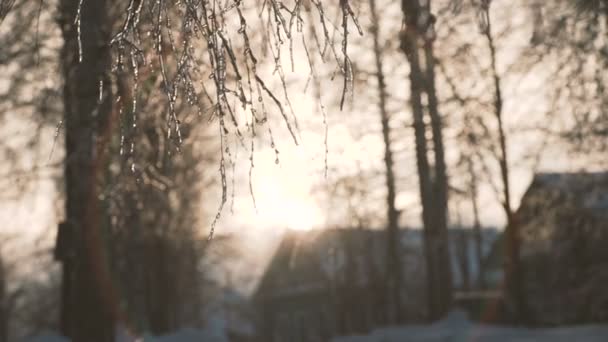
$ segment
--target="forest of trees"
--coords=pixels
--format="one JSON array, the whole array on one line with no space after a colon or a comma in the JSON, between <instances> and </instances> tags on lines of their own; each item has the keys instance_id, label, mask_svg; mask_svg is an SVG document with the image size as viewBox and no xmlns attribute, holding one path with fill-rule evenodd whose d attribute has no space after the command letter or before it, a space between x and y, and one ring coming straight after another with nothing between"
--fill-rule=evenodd
<instances>
[{"instance_id":1,"label":"forest of trees","mask_svg":"<svg viewBox=\"0 0 608 342\"><path fill-rule=\"evenodd\" d=\"M41 293L54 293L57 321L41 322L75 341L114 341L117 325L129 326L133 333L165 334L181 327L202 325L207 270L199 263L214 241L220 219L234 197L236 163L248 170L247 191L255 207L256 190L252 182L258 150L270 146L279 162L281 144L301 144L305 115L291 100L302 88L315 102L315 130L324 136L321 196L340 217L335 221L360 228L380 227L386 230L386 273L382 283L387 325L404 322L401 293L405 281L399 234L405 222L416 221L423 227L427 314L428 321L438 320L452 310L454 298L448 231L460 215L468 217L476 238L475 251L478 265L482 265L481 228L488 197L500 207L504 226L505 321L524 324L528 321L527 299L523 285L515 178L521 168L537 171L540 158L552 144L580 156L583 165L594 159L601 168L608 134L608 102L604 71L608 63L608 1L562 0L550 1L433 0L370 1L272 0L249 2L238 0L66 0L38 1L0 0L0 156L7 166L0 170L0 200L9 202L37 187L37 179L51 178L60 197L54 203L59 223L52 225L57 239L43 251L61 265L60 277L36 288ZM344 124L354 136L375 135L383 151L363 169L332 168L332 124ZM4 244L0 246L0 342L9 340L10 314L27 303L27 287L8 285L15 260L6 261ZM541 82L544 109L527 106L519 101L519 84ZM405 189L416 189L416 209L406 208L398 200ZM538 111L522 124L514 125L515 112ZM40 312L32 312L25 320L40 322ZM296 68L304 82L294 86ZM27 134L11 134L28 124ZM485 288L482 275L476 287Z\"/></svg>"}]
</instances>

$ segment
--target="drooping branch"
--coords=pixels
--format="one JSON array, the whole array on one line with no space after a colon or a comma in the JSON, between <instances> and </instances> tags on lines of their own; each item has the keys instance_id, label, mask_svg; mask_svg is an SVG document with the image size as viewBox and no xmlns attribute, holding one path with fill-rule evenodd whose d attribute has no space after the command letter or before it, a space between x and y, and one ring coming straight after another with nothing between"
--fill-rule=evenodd
<instances>
[{"instance_id":1,"label":"drooping branch","mask_svg":"<svg viewBox=\"0 0 608 342\"><path fill-rule=\"evenodd\" d=\"M15 0L0 0L0 24L3 21L12 8L15 2Z\"/></svg>"},{"instance_id":2,"label":"drooping branch","mask_svg":"<svg viewBox=\"0 0 608 342\"><path fill-rule=\"evenodd\" d=\"M349 20L363 34L348 0L341 0L335 10L341 14L341 29L329 20L321 0L267 1L260 5L247 5L241 0L187 0L176 3L165 1L129 0L124 11L124 20L110 42L114 58L113 73L129 72L132 76L132 108L124 113L131 116L135 127L137 111L137 93L148 79L161 77L161 90L167 101L166 127L168 140L172 141L178 153L183 142L179 114L175 108L180 104L185 104L200 115L216 121L219 126L220 138L224 143L229 135L235 135L243 147L250 145L250 162L252 170L256 126L265 125L273 111L277 111L294 141L297 145L298 123L288 95L286 77L282 62L282 51L287 48L292 71L294 67L294 44L301 40L311 70L315 59L325 60L327 48L332 52L332 57L343 77L341 109L347 93L352 89L353 71L348 52ZM222 181L222 209L227 197L225 166L225 153L231 158L230 147L222 143L220 172ZM312 36L319 48L316 52L306 47L308 36L304 34L304 24L310 25ZM257 55L267 56L269 52L272 59L267 59L274 71L269 78L265 73L267 63ZM341 49L335 49L333 36L336 32L342 35ZM278 81L282 95L276 93L273 81ZM274 144L270 127L256 131L267 132ZM319 42L317 30L322 31L323 47ZM243 123L250 134L243 134ZM252 140L248 145L244 140L248 138ZM260 17L260 23L252 19Z\"/></svg>"}]
</instances>

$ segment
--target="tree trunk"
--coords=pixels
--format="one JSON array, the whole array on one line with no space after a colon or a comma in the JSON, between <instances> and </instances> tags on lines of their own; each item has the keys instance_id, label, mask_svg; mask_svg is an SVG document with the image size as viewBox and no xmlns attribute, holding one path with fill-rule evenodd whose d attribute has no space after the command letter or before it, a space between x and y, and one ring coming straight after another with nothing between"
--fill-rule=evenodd
<instances>
[{"instance_id":1,"label":"tree trunk","mask_svg":"<svg viewBox=\"0 0 608 342\"><path fill-rule=\"evenodd\" d=\"M497 122L499 139L499 147L500 149L498 158L503 186L503 206L507 220L507 225L505 231L506 240L505 251L505 277L506 295L507 303L513 306L511 310L516 321L521 322L526 322L526 306L521 277L521 269L519 245L519 237L518 226L514 219L513 210L511 200L507 144L503 121L503 103L501 85L496 63L496 49L491 29L491 21L488 7L485 8L486 22L486 26L484 32L487 42L490 55L491 67L494 90L494 111Z\"/></svg>"},{"instance_id":2,"label":"tree trunk","mask_svg":"<svg viewBox=\"0 0 608 342\"><path fill-rule=\"evenodd\" d=\"M437 268L439 305L437 309L438 318L448 312L452 303L452 275L451 271L448 239L447 214L448 201L447 194L448 184L442 130L443 128L442 119L438 109L438 102L436 94L435 81L435 58L433 52L433 39L425 39L424 45L424 49L426 69L426 89L433 141L433 148L435 160L434 171L435 178L433 183L434 203L433 202L434 212L433 217L436 221L434 227L436 240L435 245L437 257ZM426 9L430 14L430 0L429 0Z\"/></svg>"},{"instance_id":3,"label":"tree trunk","mask_svg":"<svg viewBox=\"0 0 608 342\"><path fill-rule=\"evenodd\" d=\"M62 302L62 333L75 342L113 341L113 298L103 249L102 222L97 191L98 181L102 177L104 148L110 129L112 103L109 78L110 58L108 45L110 31L106 11L106 0L84 1L79 12L79 0L62 0L59 4L59 22L64 42L61 54L61 60L64 79L64 115L66 159L65 163L66 209L65 215L68 223L74 227L75 235L72 260L64 265L64 287ZM80 11L80 20L74 20ZM101 81L106 87L99 87Z\"/></svg>"},{"instance_id":4,"label":"tree trunk","mask_svg":"<svg viewBox=\"0 0 608 342\"><path fill-rule=\"evenodd\" d=\"M170 258L170 251L168 239L165 235L150 237L150 247L148 259L150 270L150 279L148 295L148 317L149 327L155 335L160 335L165 334L175 328L172 318L173 314L175 292L171 288L176 279L171 277Z\"/></svg>"},{"instance_id":5,"label":"tree trunk","mask_svg":"<svg viewBox=\"0 0 608 342\"><path fill-rule=\"evenodd\" d=\"M408 58L410 65L410 100L414 122L415 142L417 166L417 170L419 179L419 188L422 207L422 216L424 228L424 245L426 262L427 294L427 298L429 309L429 316L435 311L436 303L435 290L436 284L434 270L433 255L429 246L429 242L432 237L431 233L431 223L430 192L431 188L430 169L427 157L426 128L421 100L421 91L420 87L421 79L421 74L418 62L418 52L416 47L417 43L413 37L404 36L402 40L402 46Z\"/></svg>"},{"instance_id":6,"label":"tree trunk","mask_svg":"<svg viewBox=\"0 0 608 342\"><path fill-rule=\"evenodd\" d=\"M459 230L457 238L456 236L458 248L458 255L461 277L462 275L462 286L461 290L466 292L471 289L470 273L469 260L468 250L469 238L467 232L463 226L459 224Z\"/></svg>"},{"instance_id":7,"label":"tree trunk","mask_svg":"<svg viewBox=\"0 0 608 342\"><path fill-rule=\"evenodd\" d=\"M474 168L472 158L469 156L467 160L467 166L470 177L470 193L471 203L473 210L473 215L474 223L473 227L475 244L475 256L478 269L478 274L477 285L480 290L485 290L486 286L486 280L485 267L483 264L482 235L479 215L477 182Z\"/></svg>"},{"instance_id":8,"label":"tree trunk","mask_svg":"<svg viewBox=\"0 0 608 342\"><path fill-rule=\"evenodd\" d=\"M386 281L388 290L387 294L390 299L386 302L391 306L388 310L388 323L399 323L402 319L402 303L401 299L402 275L402 266L400 258L399 229L398 222L399 216L395 204L396 191L395 186L395 178L393 168L393 155L391 147L391 131L388 112L386 106L387 99L385 78L383 68L383 56L380 42L379 21L375 0L370 0L370 9L372 20L372 31L374 43L374 55L375 59L378 96L378 105L381 119L382 129L382 133L385 151L384 156L387 196L387 255L387 268Z\"/></svg>"},{"instance_id":9,"label":"tree trunk","mask_svg":"<svg viewBox=\"0 0 608 342\"><path fill-rule=\"evenodd\" d=\"M446 168L444 159L442 130L434 84L434 60L432 54L432 45L425 41L431 21L430 11L425 17L430 19L425 23L419 23L421 11L429 11L430 5L422 7L418 0L402 0L402 9L405 19L405 30L401 35L401 48L405 54L410 64L410 99L414 121L417 165L422 207L427 278L427 291L430 320L436 320L445 314L451 306L451 296L452 284L447 239L447 185ZM428 103L428 111L431 118L431 129L433 137L433 145L435 157L435 166L431 167L428 160L428 150L426 138L426 125L424 121L424 109L422 103L422 92L426 92ZM424 53L427 71L423 73L420 60L420 43L425 43Z\"/></svg>"},{"instance_id":10,"label":"tree trunk","mask_svg":"<svg viewBox=\"0 0 608 342\"><path fill-rule=\"evenodd\" d=\"M2 257L0 254L0 342L8 342L8 300L6 292L6 275Z\"/></svg>"}]
</instances>

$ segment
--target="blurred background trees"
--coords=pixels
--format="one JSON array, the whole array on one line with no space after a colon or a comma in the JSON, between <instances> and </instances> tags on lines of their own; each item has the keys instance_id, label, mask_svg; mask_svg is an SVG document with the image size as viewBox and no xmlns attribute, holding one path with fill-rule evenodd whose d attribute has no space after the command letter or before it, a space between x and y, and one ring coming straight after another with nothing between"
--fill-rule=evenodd
<instances>
[{"instance_id":1,"label":"blurred background trees","mask_svg":"<svg viewBox=\"0 0 608 342\"><path fill-rule=\"evenodd\" d=\"M270 149L280 167L280 148L288 143L305 143L306 129L323 135L323 176L319 175L317 196L325 207L327 225L385 229L386 257L381 285L375 288L383 297L385 315L377 324L402 323L402 288L406 287L401 230L407 226L423 227L428 320L438 319L452 307L453 291L449 228L469 226L474 233L477 268L483 273L482 226L504 221L507 311L522 322L527 320L519 260L519 225L513 217L523 192L521 175L556 165L550 155L563 147L578 153L581 167L605 166L605 161L589 157L605 154L606 118L605 78L608 4L604 1L517 2L465 1L340 2L332 7L319 1L267 2L263 5L219 0L217 8L209 2L81 1L72 0L31 2L0 1L0 60L3 74L0 83L1 159L0 199L31 201L35 194L52 197L48 210L63 222L55 255L64 263L61 283L56 269L26 286L13 286L15 256L10 255L0 282L0 323L8 320L7 310L20 309L22 325L51 328L58 320L26 306L52 292L46 307L57 307L60 282L63 333L84 341L91 333L108 342L114 336L114 323L134 334L164 334L184 326L204 326L208 270L203 262L209 249L206 227L213 233L226 204L234 206L235 178L243 178L254 206L256 191L252 181L259 150ZM49 252L55 224L39 228L40 250ZM466 238L463 232L458 261L468 260ZM475 285L484 290L486 277L481 273ZM296 86L298 77L305 79L303 96ZM367 148L359 150L343 146L356 142ZM65 187L65 195L50 196L51 191ZM338 74L339 86L326 86ZM310 105L311 113L306 113L300 114L303 105ZM52 264L48 257L39 259L42 266ZM1 325L23 332L10 322ZM461 274L470 272L464 262Z\"/></svg>"}]
</instances>

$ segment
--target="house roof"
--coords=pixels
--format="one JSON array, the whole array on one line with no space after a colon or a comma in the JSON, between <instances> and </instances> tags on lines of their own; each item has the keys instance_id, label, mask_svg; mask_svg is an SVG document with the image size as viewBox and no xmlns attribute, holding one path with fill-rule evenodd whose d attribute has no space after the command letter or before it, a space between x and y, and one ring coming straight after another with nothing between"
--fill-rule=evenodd
<instances>
[{"instance_id":1,"label":"house roof","mask_svg":"<svg viewBox=\"0 0 608 342\"><path fill-rule=\"evenodd\" d=\"M271 287L275 293L280 287L291 292L298 291L307 292L316 289L323 289L328 281L336 277L338 270L345 266L344 243L349 242L354 244L354 249L361 249L364 243L371 245L376 245L381 241L377 240L381 235L369 230L347 229L324 229L326 230L300 231L291 231L285 234L262 277L256 293L259 294ZM379 248L370 248L369 251L377 251ZM348 241L343 237L349 237Z\"/></svg>"},{"instance_id":2,"label":"house roof","mask_svg":"<svg viewBox=\"0 0 608 342\"><path fill-rule=\"evenodd\" d=\"M576 199L575 203L582 207L590 209L608 209L608 172L577 172L573 173L539 173L534 176L532 183L530 187L524 196L524 199L532 193L540 189L546 189L568 195L568 197Z\"/></svg>"},{"instance_id":3,"label":"house roof","mask_svg":"<svg viewBox=\"0 0 608 342\"><path fill-rule=\"evenodd\" d=\"M563 212L566 205L570 205L589 213L606 215L608 207L608 172L572 172L568 173L547 172L535 174L531 183L522 198L520 207L516 211L515 215L519 222L524 225L523 230L524 235L527 229L537 231L547 227L547 219L554 212ZM504 236L502 235L495 240L490 252L485 261L485 268L491 270L498 270L502 268L504 249Z\"/></svg>"},{"instance_id":4,"label":"house roof","mask_svg":"<svg viewBox=\"0 0 608 342\"><path fill-rule=\"evenodd\" d=\"M380 275L384 272L387 256L385 231L376 229L327 229L305 232L290 232L285 235L262 277L255 295L259 297L271 292L273 296L281 295L284 291L287 296L296 292L307 293L313 291L323 290L328 283L333 280L343 281L341 271L347 267L354 267L354 278L348 281L357 284L366 284L371 273ZM421 229L401 229L401 253L405 271L417 274L424 272L423 235ZM473 280L479 272L475 257L472 229L450 229L450 243L453 247L459 233L468 233L469 242L466 255ZM483 252L484 257L490 252L491 246L499 234L496 229L482 229ZM462 282L458 261L456 260L457 252L451 247L453 277L456 285ZM350 249L353 261L347 265L347 253Z\"/></svg>"},{"instance_id":5,"label":"house roof","mask_svg":"<svg viewBox=\"0 0 608 342\"><path fill-rule=\"evenodd\" d=\"M522 255L534 255L548 251L559 234L571 232L576 228L581 227L581 220L590 221L604 220L608 214L608 172L578 172L574 173L540 173L535 175L531 184L522 198L520 206L514 215L520 228L520 234L522 241Z\"/></svg>"},{"instance_id":6,"label":"house roof","mask_svg":"<svg viewBox=\"0 0 608 342\"><path fill-rule=\"evenodd\" d=\"M542 208L542 214L546 214L547 210L551 208L563 210L565 206L576 209L588 210L591 213L604 213L608 207L608 172L579 172L575 173L539 173L535 175L531 184L522 198L520 206L516 213L517 219L527 222L533 220L544 220L544 217L538 217Z\"/></svg>"}]
</instances>

